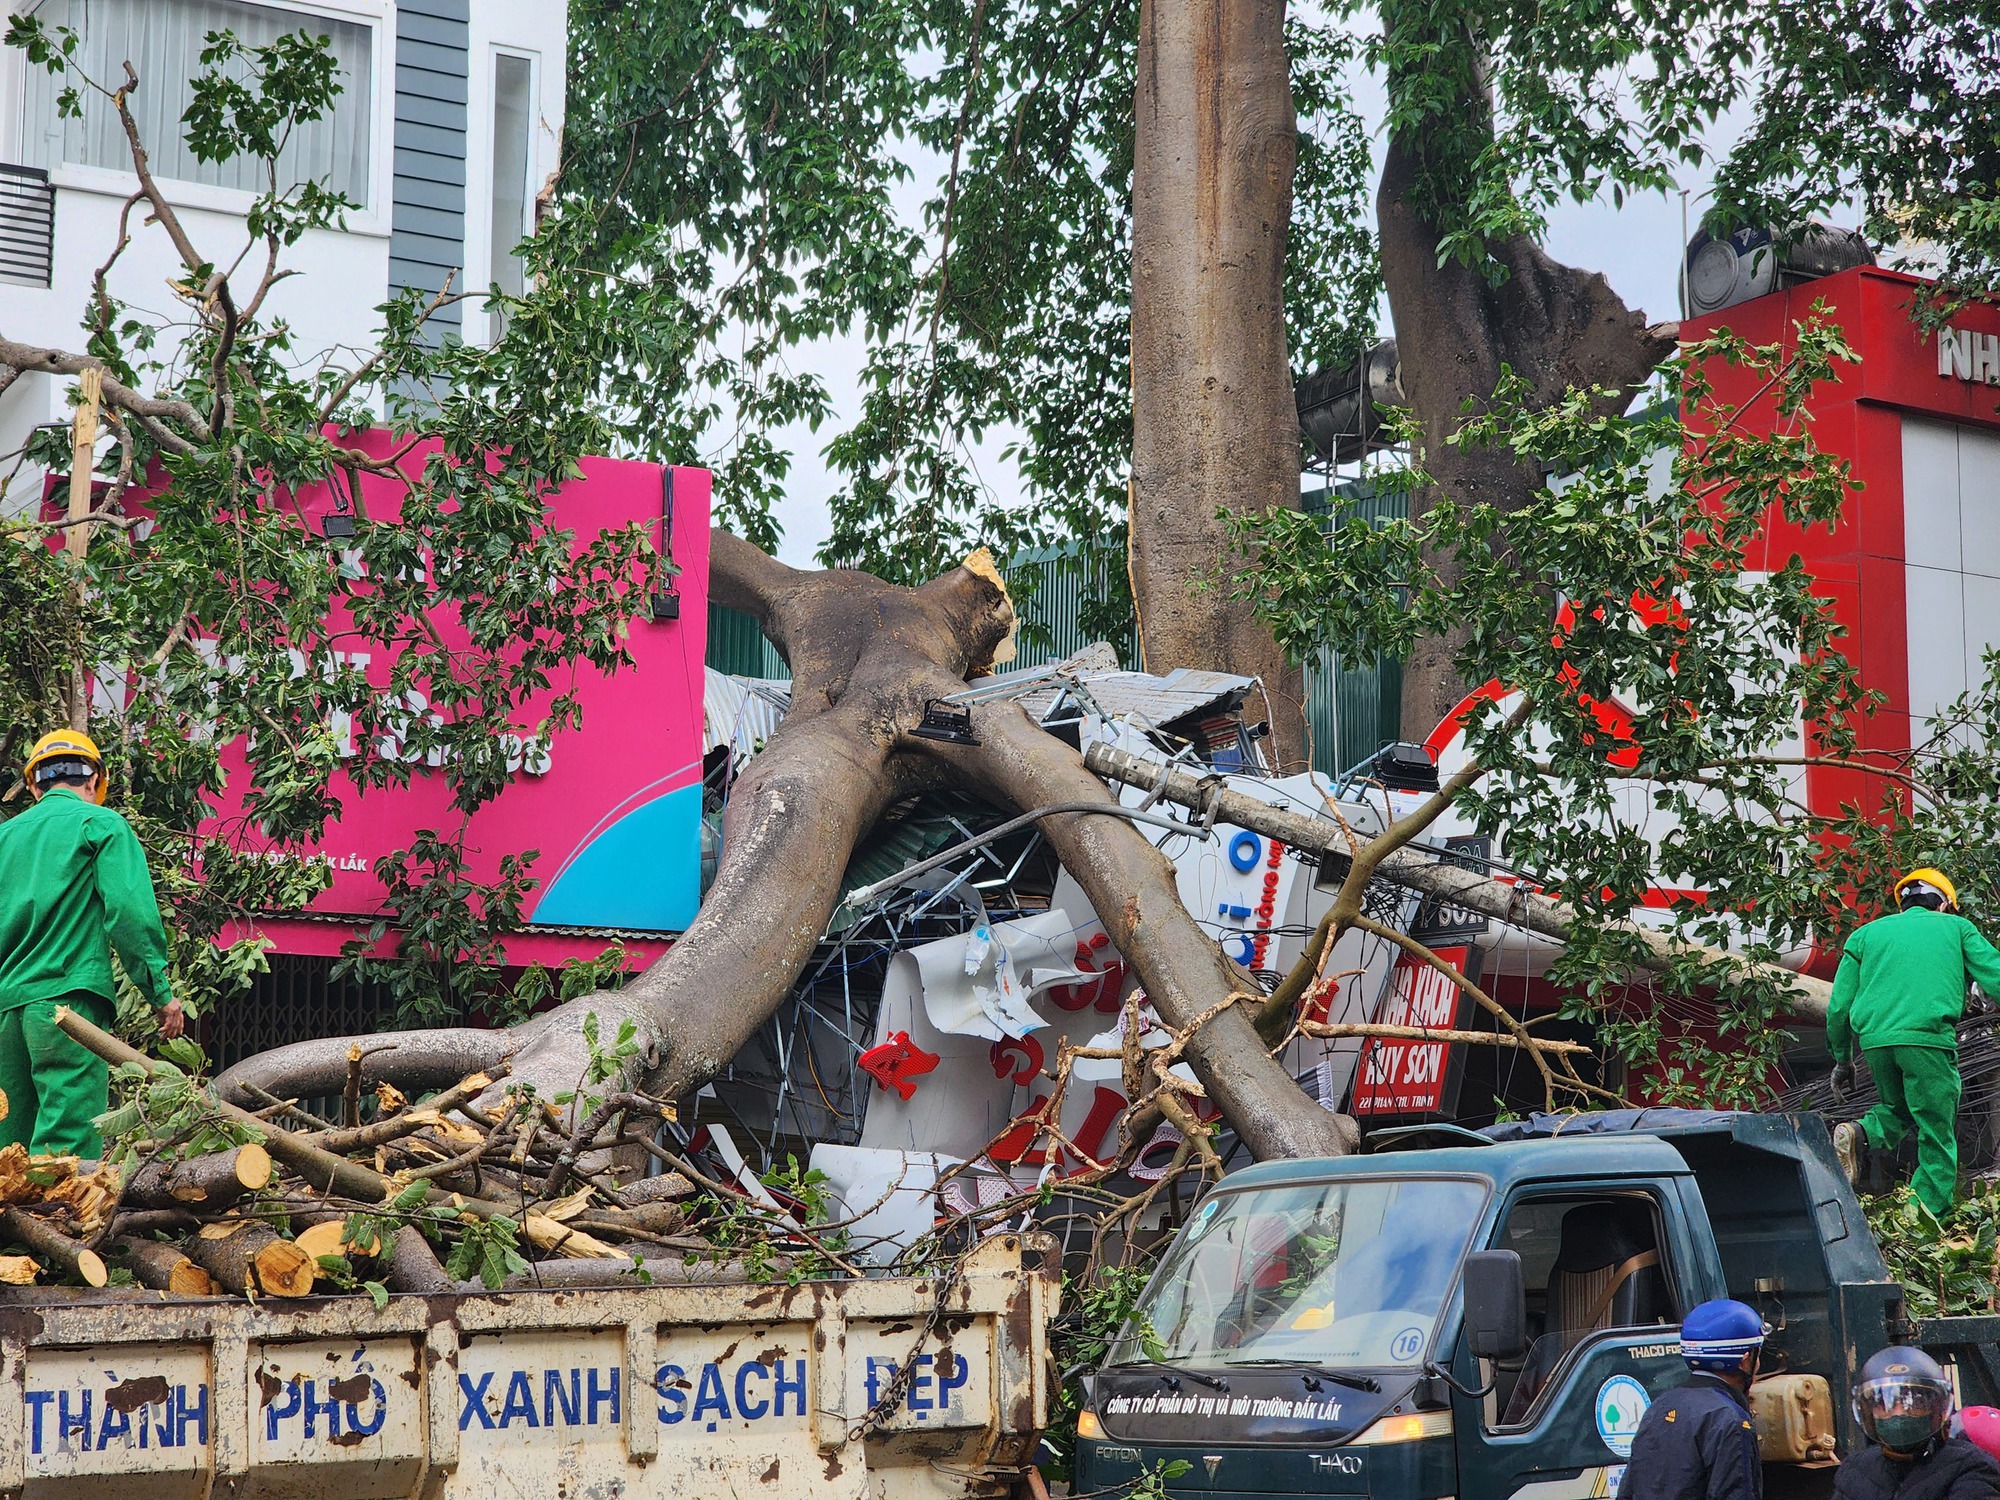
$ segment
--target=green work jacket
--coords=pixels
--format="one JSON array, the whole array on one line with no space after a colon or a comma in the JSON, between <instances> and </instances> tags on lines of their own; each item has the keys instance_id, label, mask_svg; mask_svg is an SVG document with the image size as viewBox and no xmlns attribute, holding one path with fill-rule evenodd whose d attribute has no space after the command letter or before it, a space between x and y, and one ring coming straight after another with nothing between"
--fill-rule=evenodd
<instances>
[{"instance_id":1,"label":"green work jacket","mask_svg":"<svg viewBox=\"0 0 2000 1500\"><path fill-rule=\"evenodd\" d=\"M32 806L0 825L0 1012L82 991L116 1001L110 954L114 947L129 976L154 1007L164 1007L171 999L166 938L144 853L135 833L118 813L83 800L72 788L55 787Z\"/></svg>"},{"instance_id":2,"label":"green work jacket","mask_svg":"<svg viewBox=\"0 0 2000 1500\"><path fill-rule=\"evenodd\" d=\"M1848 936L1835 978L1827 1020L1828 1047L1836 1061L1848 1061L1856 1044L1862 1049L1902 1046L1956 1049L1955 1025L1962 1016L1968 977L1977 980L1988 997L2000 1002L2000 952L1965 917L1913 907L1863 925Z\"/></svg>"}]
</instances>

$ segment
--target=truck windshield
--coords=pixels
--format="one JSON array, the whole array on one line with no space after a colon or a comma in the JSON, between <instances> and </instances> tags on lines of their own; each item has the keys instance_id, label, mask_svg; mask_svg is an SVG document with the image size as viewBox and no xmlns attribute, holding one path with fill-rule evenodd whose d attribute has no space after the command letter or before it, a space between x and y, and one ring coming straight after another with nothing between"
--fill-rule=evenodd
<instances>
[{"instance_id":1,"label":"truck windshield","mask_svg":"<svg viewBox=\"0 0 2000 1500\"><path fill-rule=\"evenodd\" d=\"M1152 1361L1207 1367L1286 1361L1333 1368L1417 1366L1425 1359L1436 1319L1476 1224L1487 1188L1471 1180L1425 1179L1335 1182L1217 1194L1201 1205L1167 1255L1146 1297L1109 1353L1113 1365Z\"/></svg>"}]
</instances>

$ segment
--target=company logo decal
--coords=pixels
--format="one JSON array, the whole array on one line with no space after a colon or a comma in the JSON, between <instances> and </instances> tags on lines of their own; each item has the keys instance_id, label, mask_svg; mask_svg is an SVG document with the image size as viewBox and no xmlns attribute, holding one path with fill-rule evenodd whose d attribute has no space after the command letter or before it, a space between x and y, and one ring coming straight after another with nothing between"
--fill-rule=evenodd
<instances>
[{"instance_id":1,"label":"company logo decal","mask_svg":"<svg viewBox=\"0 0 2000 1500\"><path fill-rule=\"evenodd\" d=\"M1627 1375L1617 1375L1608 1379L1599 1387L1594 1404L1594 1413L1598 1432L1605 1445L1620 1458L1628 1458L1642 1418L1650 1405L1651 1397L1638 1381Z\"/></svg>"}]
</instances>

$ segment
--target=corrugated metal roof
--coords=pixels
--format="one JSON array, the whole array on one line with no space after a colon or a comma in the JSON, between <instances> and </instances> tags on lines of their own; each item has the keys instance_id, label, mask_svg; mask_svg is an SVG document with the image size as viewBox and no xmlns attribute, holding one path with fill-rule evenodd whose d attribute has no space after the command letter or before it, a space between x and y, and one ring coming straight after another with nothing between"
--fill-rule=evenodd
<instances>
[{"instance_id":1,"label":"corrugated metal roof","mask_svg":"<svg viewBox=\"0 0 2000 1500\"><path fill-rule=\"evenodd\" d=\"M738 764L762 747L788 712L790 704L790 683L727 674L710 667L704 671L704 750L709 750L728 743Z\"/></svg>"},{"instance_id":2,"label":"corrugated metal roof","mask_svg":"<svg viewBox=\"0 0 2000 1500\"><path fill-rule=\"evenodd\" d=\"M1113 719L1130 715L1145 724L1164 725L1197 714L1219 712L1235 706L1257 684L1254 677L1181 668L1163 675L1094 668L1073 674L1100 708ZM1046 722L1051 716L1068 717L1087 708L1064 682L1054 682L1022 696L1020 700L1029 713Z\"/></svg>"}]
</instances>

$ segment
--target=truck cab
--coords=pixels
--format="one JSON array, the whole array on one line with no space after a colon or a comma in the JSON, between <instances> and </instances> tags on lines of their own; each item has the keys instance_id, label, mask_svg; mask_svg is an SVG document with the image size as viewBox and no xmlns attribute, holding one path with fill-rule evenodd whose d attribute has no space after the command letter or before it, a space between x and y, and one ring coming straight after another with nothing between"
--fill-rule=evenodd
<instances>
[{"instance_id":1,"label":"truck cab","mask_svg":"<svg viewBox=\"0 0 2000 1500\"><path fill-rule=\"evenodd\" d=\"M1532 1121L1476 1133L1441 1126L1392 1133L1364 1157L1262 1164L1225 1179L1193 1209L1091 1386L1078 1441L1076 1490L1088 1493L1159 1474L1174 1497L1238 1500L1267 1495L1377 1495L1403 1500L1554 1500L1614 1494L1640 1418L1656 1396L1685 1379L1677 1326L1690 1306L1727 1295L1759 1309L1770 1327L1760 1384L1806 1403L1843 1454L1862 1443L1847 1408L1848 1384L1869 1352L1909 1335L1901 1301L1818 1117L1658 1110ZM1770 1494L1829 1494L1832 1460L1822 1447L1805 1462L1766 1465Z\"/></svg>"}]
</instances>

